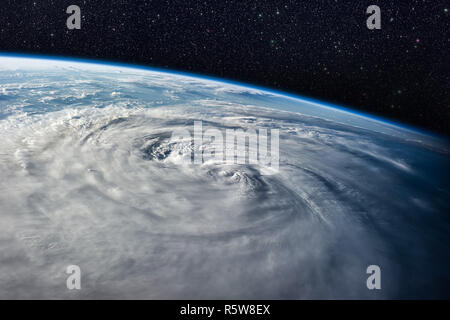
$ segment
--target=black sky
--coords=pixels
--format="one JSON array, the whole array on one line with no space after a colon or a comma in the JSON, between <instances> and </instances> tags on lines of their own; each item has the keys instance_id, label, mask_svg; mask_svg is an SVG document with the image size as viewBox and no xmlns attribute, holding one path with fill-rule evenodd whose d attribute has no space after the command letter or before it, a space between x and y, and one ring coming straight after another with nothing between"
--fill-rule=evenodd
<instances>
[{"instance_id":1,"label":"black sky","mask_svg":"<svg viewBox=\"0 0 450 320\"><path fill-rule=\"evenodd\" d=\"M230 0L199 1L89 0L28 0L3 0L0 6L0 51L57 55L91 58L136 63L209 75L261 85L354 108L448 135L450 134L450 115L449 80L450 68L449 49L450 45L449 2L433 0L383 1L340 1ZM368 30L366 26L366 8L373 3L379 5L382 13L382 30ZM82 9L82 29L69 31L66 27L66 8L74 3Z\"/></svg>"}]
</instances>

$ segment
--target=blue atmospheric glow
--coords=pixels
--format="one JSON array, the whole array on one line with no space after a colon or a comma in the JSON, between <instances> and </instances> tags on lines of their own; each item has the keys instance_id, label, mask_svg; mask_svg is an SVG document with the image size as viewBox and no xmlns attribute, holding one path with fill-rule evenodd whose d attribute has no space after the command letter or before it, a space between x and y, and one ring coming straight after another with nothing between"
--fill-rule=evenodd
<instances>
[{"instance_id":1,"label":"blue atmospheric glow","mask_svg":"<svg viewBox=\"0 0 450 320\"><path fill-rule=\"evenodd\" d=\"M169 74L220 82L256 90L262 91L276 95L324 107L348 113L400 128L418 133L434 136L438 136L436 134L411 126L400 123L381 117L358 111L348 107L338 106L331 103L318 100L309 97L305 97L298 95L277 90L261 86L257 86L233 80L220 78L199 74L177 71L162 68L145 66L141 65L101 60L66 57L46 55L38 55L18 53L10 53L0 52L0 57L8 57L23 58L38 59L93 64L119 67L143 70L159 72Z\"/></svg>"}]
</instances>

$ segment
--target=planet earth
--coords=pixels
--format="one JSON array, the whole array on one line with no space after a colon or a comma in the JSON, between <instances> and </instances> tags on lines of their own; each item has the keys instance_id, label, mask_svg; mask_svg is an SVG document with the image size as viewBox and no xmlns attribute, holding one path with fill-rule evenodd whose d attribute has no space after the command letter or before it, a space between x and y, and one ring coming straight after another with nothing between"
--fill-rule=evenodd
<instances>
[{"instance_id":1,"label":"planet earth","mask_svg":"<svg viewBox=\"0 0 450 320\"><path fill-rule=\"evenodd\" d=\"M56 58L0 56L0 299L361 299L450 298L450 265L449 142L446 138L323 102L223 80L135 66ZM204 129L279 130L279 155L277 171L265 164L212 162L188 163L194 151L211 149L215 141L206 139L197 147L188 139L173 139L171 133L182 130L192 132L194 123L201 121ZM68 288L68 266L79 266L81 288ZM378 266L379 286L370 288L368 266Z\"/></svg>"}]
</instances>

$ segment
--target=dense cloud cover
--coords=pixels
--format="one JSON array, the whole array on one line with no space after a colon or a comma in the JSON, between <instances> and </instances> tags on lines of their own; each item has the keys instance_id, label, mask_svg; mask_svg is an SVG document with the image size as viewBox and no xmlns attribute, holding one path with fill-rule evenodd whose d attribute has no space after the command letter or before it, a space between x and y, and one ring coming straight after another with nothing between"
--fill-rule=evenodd
<instances>
[{"instance_id":1,"label":"dense cloud cover","mask_svg":"<svg viewBox=\"0 0 450 320\"><path fill-rule=\"evenodd\" d=\"M207 80L151 71L68 62L0 58L0 298L208 298L373 298L448 297L449 189L448 145L446 141L367 118L308 102L255 89ZM189 139L171 140L172 132L182 129L192 131L194 121L203 121L204 129L280 129L280 162L278 171L259 165L243 165L212 162L194 164L187 162L195 148ZM65 268L73 263L82 269L82 291L67 291ZM366 286L366 267L373 263L382 269L382 291L369 291ZM201 148L210 149L213 141L204 140Z\"/></svg>"}]
</instances>

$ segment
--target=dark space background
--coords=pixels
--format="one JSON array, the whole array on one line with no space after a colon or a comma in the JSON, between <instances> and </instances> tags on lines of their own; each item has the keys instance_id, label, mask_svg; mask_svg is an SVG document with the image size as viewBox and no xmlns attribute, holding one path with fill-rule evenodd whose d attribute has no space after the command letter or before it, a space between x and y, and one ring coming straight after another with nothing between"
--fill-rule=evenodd
<instances>
[{"instance_id":1,"label":"dark space background","mask_svg":"<svg viewBox=\"0 0 450 320\"><path fill-rule=\"evenodd\" d=\"M0 52L33 53L98 59L134 63L208 75L260 85L326 101L374 114L450 136L450 115L449 80L450 68L449 49L450 45L449 2L436 0L381 1L371 0L350 1L236 0L206 0L202 1L182 0L2 0L0 4ZM80 5L82 16L82 30L68 30L66 26L66 8L72 4ZM367 30L366 25L366 8L373 3L381 7L382 30Z\"/></svg>"}]
</instances>

